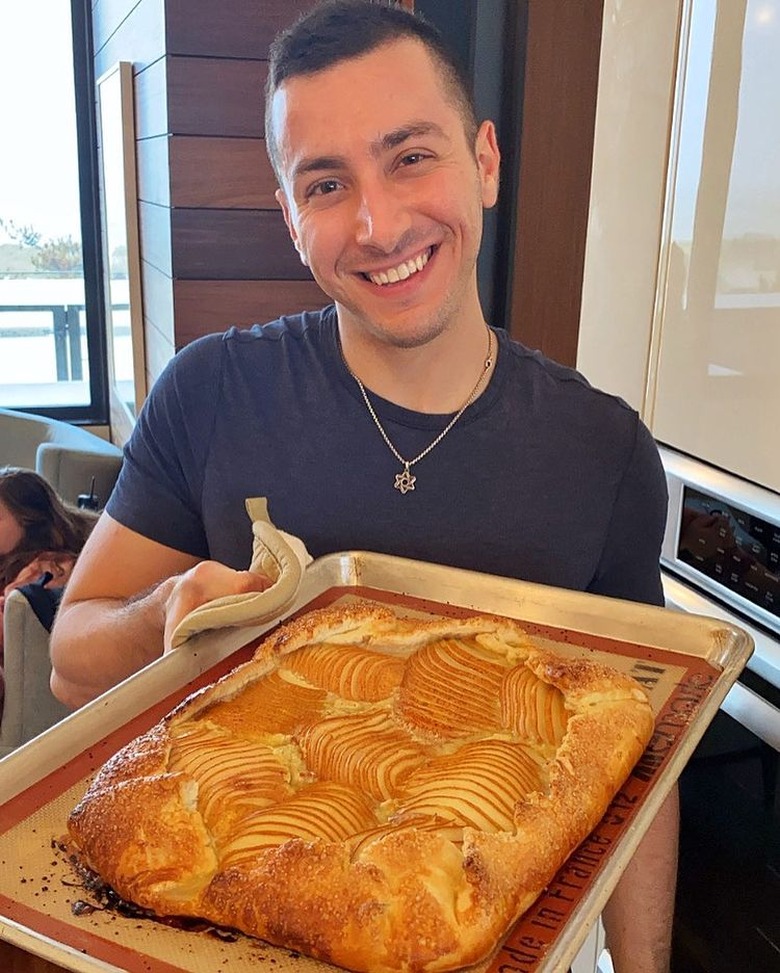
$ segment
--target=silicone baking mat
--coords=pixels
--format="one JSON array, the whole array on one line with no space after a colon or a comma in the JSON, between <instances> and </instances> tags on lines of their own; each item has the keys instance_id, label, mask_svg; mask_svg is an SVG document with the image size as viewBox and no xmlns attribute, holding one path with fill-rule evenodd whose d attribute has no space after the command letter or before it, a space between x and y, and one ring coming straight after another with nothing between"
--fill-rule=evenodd
<instances>
[{"instance_id":1,"label":"silicone baking mat","mask_svg":"<svg viewBox=\"0 0 780 973\"><path fill-rule=\"evenodd\" d=\"M92 775L113 752L155 723L189 692L208 684L253 654L256 638L174 690L166 693L106 735L97 738L0 806L0 936L69 970L125 970L131 973L206 973L263 969L320 973L331 968L326 964L242 935L205 926L196 930L172 926L99 907L68 860L62 845L68 814L83 793ZM648 644L614 637L589 630L534 620L548 613L532 610L523 618L521 598L517 615L530 633L542 641L551 640L559 653L591 657L632 674L646 688L656 715L656 731L640 761L612 803L599 826L568 859L546 891L525 914L493 957L476 968L487 973L549 973L567 968L654 813L751 650L742 631L712 621L686 638L687 618L679 616L680 643L695 648L682 652L656 643L676 641L666 633L660 638L654 618L667 622L664 611L637 606L636 626ZM326 587L299 608L298 612L342 601L368 600L386 603L401 613L464 615L474 608L358 584ZM74 728L69 720L37 742L72 752ZM132 681L111 694L119 703L134 689ZM563 598L562 623L567 614Z\"/></svg>"}]
</instances>

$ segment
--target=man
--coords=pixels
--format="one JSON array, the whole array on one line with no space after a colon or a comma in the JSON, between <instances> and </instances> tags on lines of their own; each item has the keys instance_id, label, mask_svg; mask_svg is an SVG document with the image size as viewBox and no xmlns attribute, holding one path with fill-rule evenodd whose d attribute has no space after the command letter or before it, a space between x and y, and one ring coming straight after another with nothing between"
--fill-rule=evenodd
<instances>
[{"instance_id":1,"label":"man","mask_svg":"<svg viewBox=\"0 0 780 973\"><path fill-rule=\"evenodd\" d=\"M318 9L276 42L272 51L266 106L267 147L281 186L277 194L294 245L335 307L197 341L176 356L150 396L128 448L120 481L74 573L54 632L52 687L65 702L78 706L158 656L175 625L189 610L218 595L262 588L264 580L245 571L252 545L244 498L265 496L275 525L303 539L313 556L344 548L380 551L637 600L661 602L658 556L665 512L664 478L652 439L630 408L588 386L581 377L509 341L505 332L488 327L480 307L475 269L484 209L496 203L500 157L492 122L477 123L464 80L434 30L403 11L347 0ZM671 801L656 821L606 914L617 973L658 973L666 969L675 871L676 809Z\"/></svg>"}]
</instances>

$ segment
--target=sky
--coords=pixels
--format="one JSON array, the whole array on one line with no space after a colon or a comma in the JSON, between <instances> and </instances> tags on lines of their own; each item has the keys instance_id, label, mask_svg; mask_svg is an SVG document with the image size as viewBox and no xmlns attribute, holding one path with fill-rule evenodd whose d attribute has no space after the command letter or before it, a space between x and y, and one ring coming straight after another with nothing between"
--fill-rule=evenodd
<instances>
[{"instance_id":1,"label":"sky","mask_svg":"<svg viewBox=\"0 0 780 973\"><path fill-rule=\"evenodd\" d=\"M0 219L11 220L18 225L31 225L46 238L80 234L78 182L70 9L70 0L27 0L15 3L4 0L0 4L0 158ZM0 229L0 243L9 242Z\"/></svg>"}]
</instances>

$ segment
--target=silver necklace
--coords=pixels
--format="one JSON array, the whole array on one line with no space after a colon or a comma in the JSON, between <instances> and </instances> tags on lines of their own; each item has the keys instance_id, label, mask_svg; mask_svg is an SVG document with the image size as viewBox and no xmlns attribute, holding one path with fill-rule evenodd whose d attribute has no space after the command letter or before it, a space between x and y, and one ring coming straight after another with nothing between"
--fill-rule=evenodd
<instances>
[{"instance_id":1,"label":"silver necklace","mask_svg":"<svg viewBox=\"0 0 780 973\"><path fill-rule=\"evenodd\" d=\"M356 382L371 417L388 448L403 467L403 471L395 475L394 488L404 495L415 490L416 476L411 473L411 468L425 457L443 440L475 398L493 362L493 332L488 328L488 344L487 355L481 368L479 378L462 405L445 427L426 448L413 458L408 460L401 455L389 438L370 401L364 386L360 379L349 367L344 359L345 366Z\"/></svg>"}]
</instances>

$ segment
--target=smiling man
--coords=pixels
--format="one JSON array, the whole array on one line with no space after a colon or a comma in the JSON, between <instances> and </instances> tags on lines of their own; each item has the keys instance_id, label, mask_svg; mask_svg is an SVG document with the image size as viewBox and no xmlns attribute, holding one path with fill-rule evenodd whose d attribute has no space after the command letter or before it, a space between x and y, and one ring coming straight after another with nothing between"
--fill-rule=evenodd
<instances>
[{"instance_id":1,"label":"smiling man","mask_svg":"<svg viewBox=\"0 0 780 973\"><path fill-rule=\"evenodd\" d=\"M319 7L278 38L272 47L266 103L267 147L279 181L278 200L298 254L334 303L325 309L200 339L178 353L150 394L129 445L118 485L76 568L56 623L52 648L54 692L74 707L90 699L161 654L167 634L190 609L223 594L262 589L266 580L248 572L252 539L243 504L248 497L265 497L275 525L302 539L313 556L349 549L376 551L648 603L663 603L658 561L666 507L664 476L651 435L625 403L591 388L583 377L510 340L501 322L486 322L479 300L476 269L484 209L496 203L500 156L492 121L478 122L459 68L433 28L403 10L353 0L339 0ZM659 814L605 913L617 973L662 973L667 970L675 872L676 811L672 799Z\"/></svg>"},{"instance_id":2,"label":"smiling man","mask_svg":"<svg viewBox=\"0 0 780 973\"><path fill-rule=\"evenodd\" d=\"M497 198L499 157L493 123L485 120L477 132L456 98L449 95L439 67L419 40L402 39L329 68L285 80L271 96L266 135L281 187L277 194L294 243L320 285L337 303L341 343L348 364L375 388L399 349L428 349L428 358L441 361L441 385L453 403L441 402L431 389L431 404L443 413L463 395L449 372L450 362L462 363L466 385L473 378L474 362L484 355L486 327L478 298L475 268L481 237L483 208L493 206ZM381 113L374 98L355 100L350 94L361 88L383 93ZM415 78L414 84L399 84L399 78Z\"/></svg>"}]
</instances>

